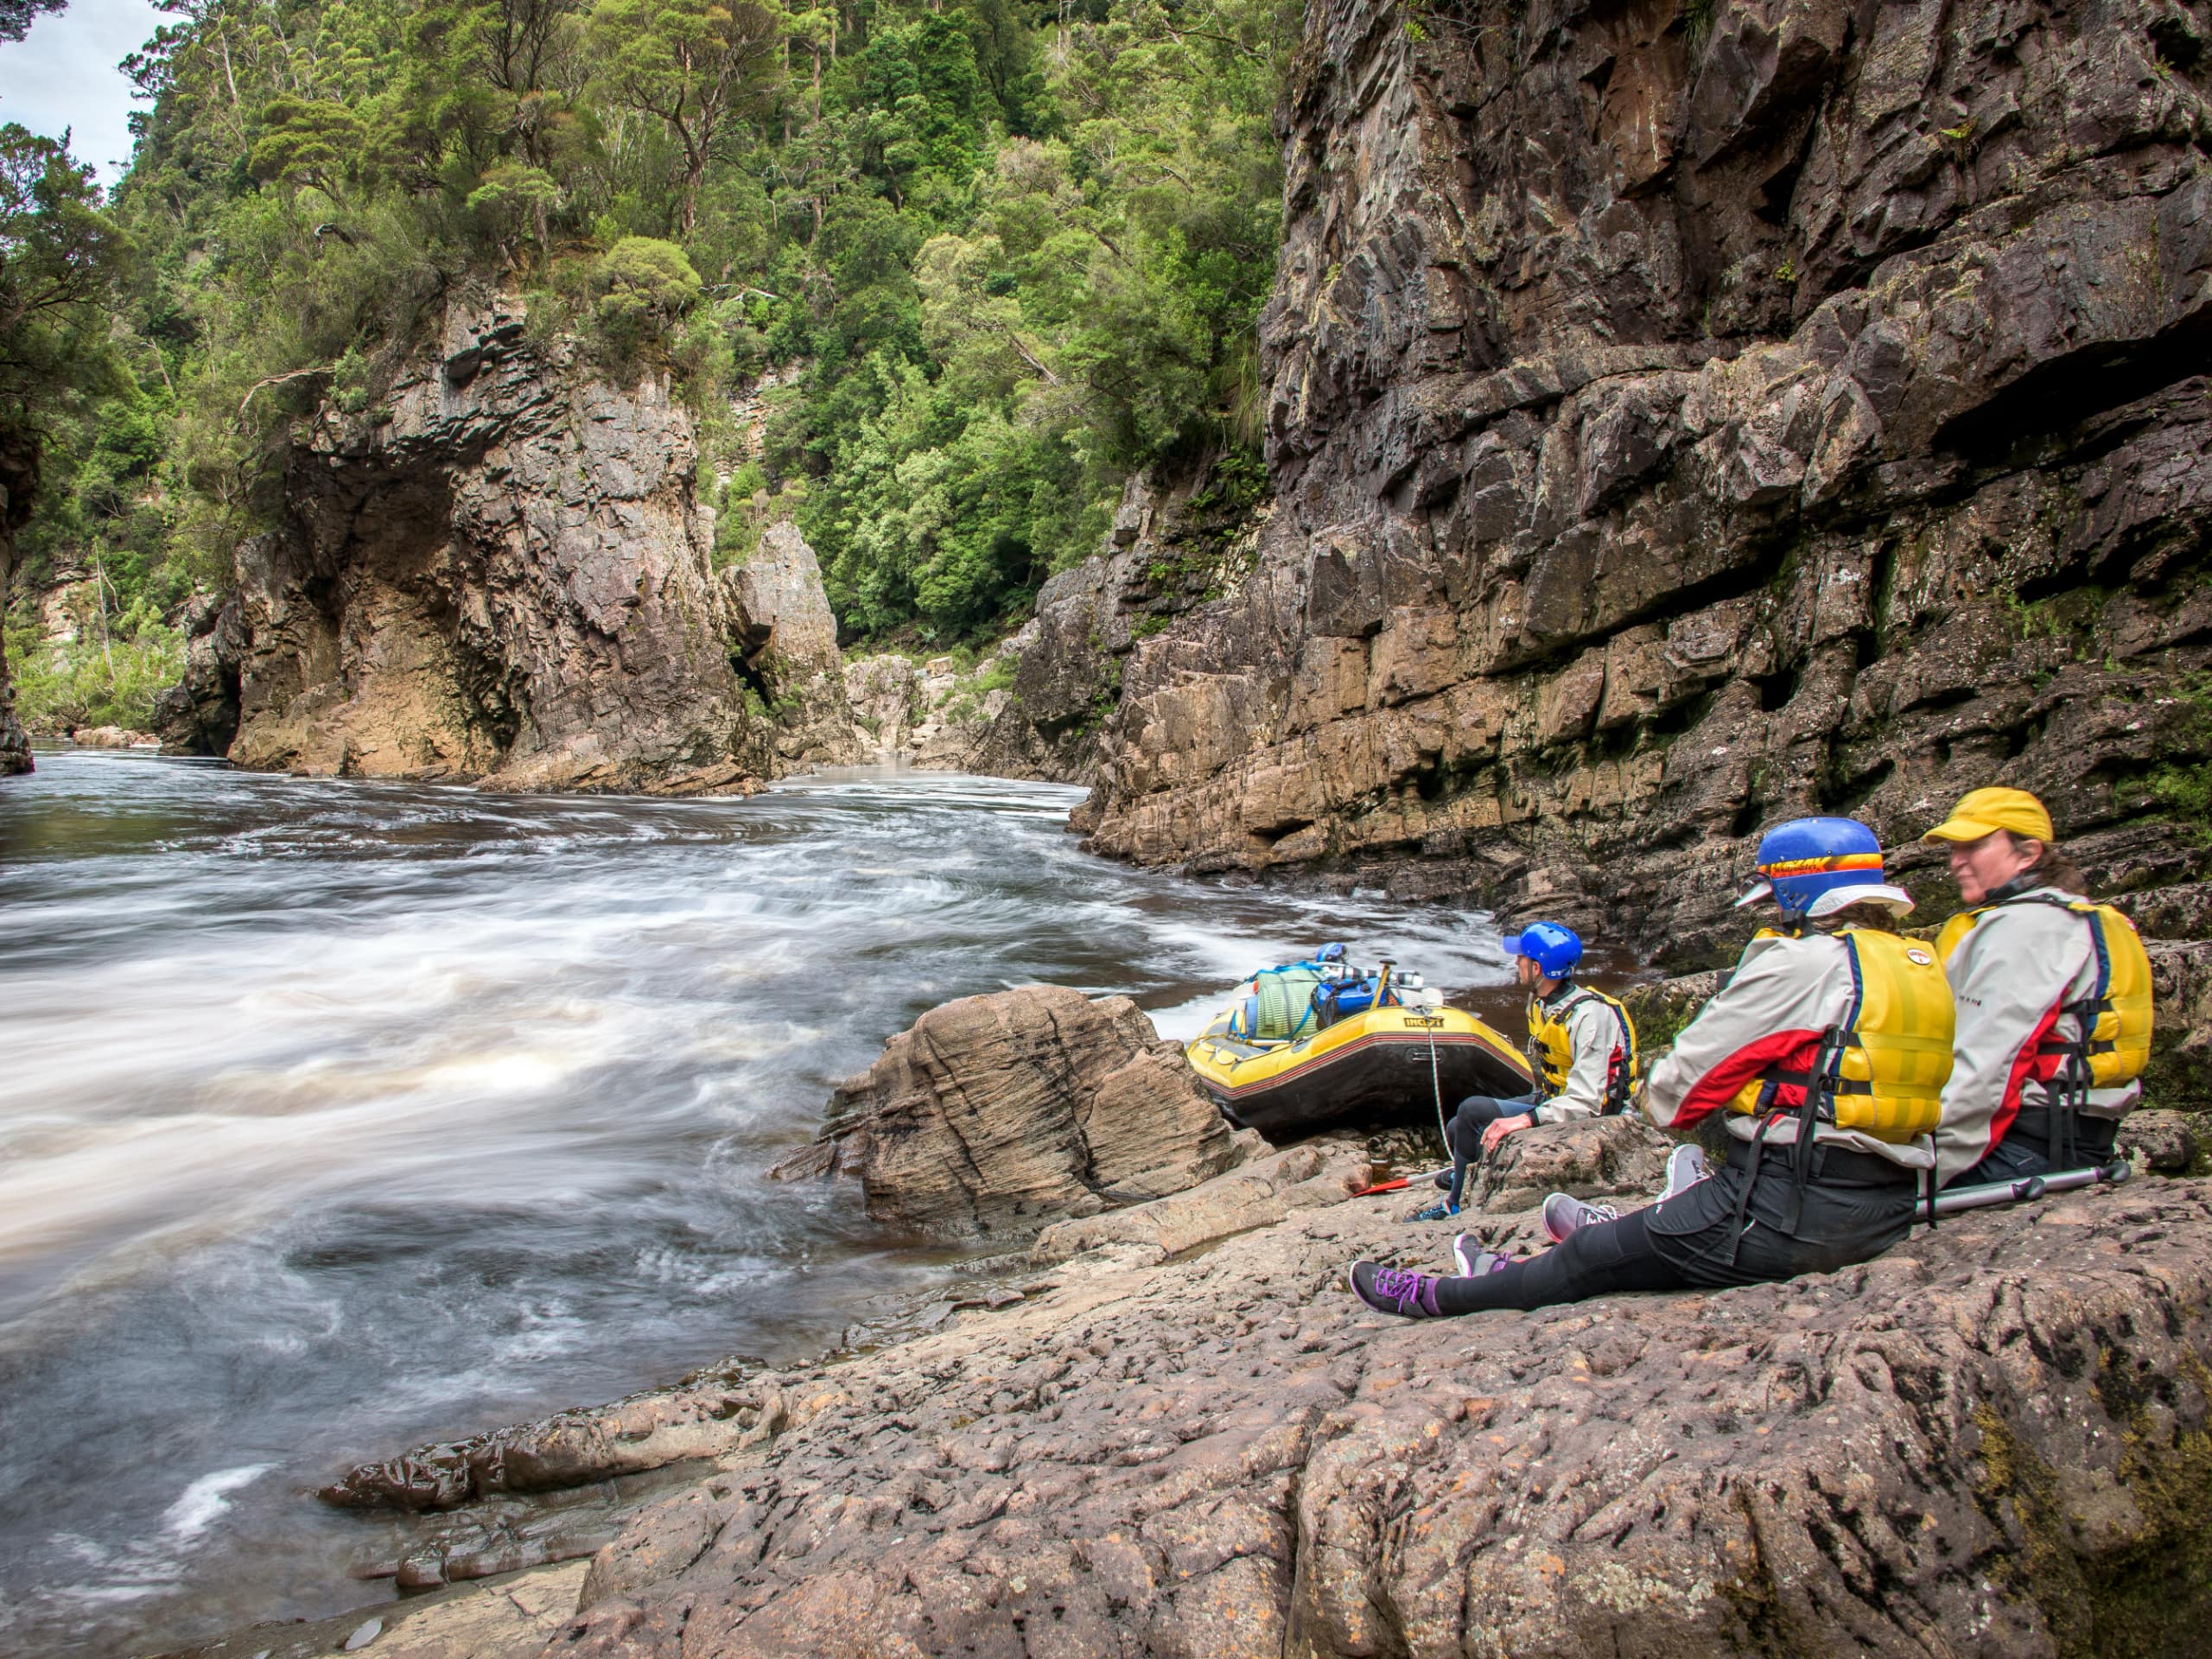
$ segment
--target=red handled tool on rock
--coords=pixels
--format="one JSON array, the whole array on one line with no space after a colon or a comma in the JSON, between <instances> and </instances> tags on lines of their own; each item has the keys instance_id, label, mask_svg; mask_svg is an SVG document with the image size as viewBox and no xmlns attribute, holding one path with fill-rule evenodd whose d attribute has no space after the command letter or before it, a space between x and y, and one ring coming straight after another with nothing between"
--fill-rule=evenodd
<instances>
[{"instance_id":1,"label":"red handled tool on rock","mask_svg":"<svg viewBox=\"0 0 2212 1659\"><path fill-rule=\"evenodd\" d=\"M2126 1160L2116 1160L2104 1166L2028 1177L2017 1181L1992 1183L1942 1191L1936 1197L1932 1208L1937 1217L2003 1204L2031 1200L2054 1193L2101 1185L2120 1185L2130 1179L2133 1168Z\"/></svg>"},{"instance_id":2,"label":"red handled tool on rock","mask_svg":"<svg viewBox=\"0 0 2212 1659\"><path fill-rule=\"evenodd\" d=\"M1376 1195L1405 1189L1410 1185L1409 1178L1402 1177L1394 1179L1362 1188L1354 1192L1351 1196L1359 1197Z\"/></svg>"}]
</instances>

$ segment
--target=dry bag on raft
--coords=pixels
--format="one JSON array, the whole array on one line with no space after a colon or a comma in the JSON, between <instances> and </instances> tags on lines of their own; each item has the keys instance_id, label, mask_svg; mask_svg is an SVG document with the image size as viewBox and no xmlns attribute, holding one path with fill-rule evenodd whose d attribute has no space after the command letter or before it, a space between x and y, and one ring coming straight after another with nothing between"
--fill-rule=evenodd
<instances>
[{"instance_id":1,"label":"dry bag on raft","mask_svg":"<svg viewBox=\"0 0 2212 1659\"><path fill-rule=\"evenodd\" d=\"M1395 1004L1397 999L1372 978L1344 962L1344 945L1332 943L1305 961L1257 971L1253 976L1254 990L1232 1023L1231 1034L1249 1040L1275 1041L1307 1037L1343 1018L1366 1011L1376 1004L1378 992L1386 1004Z\"/></svg>"}]
</instances>

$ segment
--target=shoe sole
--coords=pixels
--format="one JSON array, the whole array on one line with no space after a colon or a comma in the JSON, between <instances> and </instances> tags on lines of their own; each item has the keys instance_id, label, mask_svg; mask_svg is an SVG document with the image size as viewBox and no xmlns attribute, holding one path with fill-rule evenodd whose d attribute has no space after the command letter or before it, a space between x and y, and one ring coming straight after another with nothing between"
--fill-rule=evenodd
<instances>
[{"instance_id":1,"label":"shoe sole","mask_svg":"<svg viewBox=\"0 0 2212 1659\"><path fill-rule=\"evenodd\" d=\"M1370 1311L1377 1312L1388 1312L1389 1310L1376 1307L1360 1290L1353 1276L1353 1264L1347 1267L1344 1273L1344 1280L1346 1287L1363 1306Z\"/></svg>"}]
</instances>

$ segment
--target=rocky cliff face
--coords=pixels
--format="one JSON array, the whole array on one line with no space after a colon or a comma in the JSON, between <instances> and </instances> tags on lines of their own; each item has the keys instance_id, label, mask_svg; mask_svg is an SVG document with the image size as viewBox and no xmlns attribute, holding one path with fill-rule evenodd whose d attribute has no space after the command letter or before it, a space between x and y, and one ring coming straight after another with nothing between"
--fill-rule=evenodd
<instances>
[{"instance_id":1,"label":"rocky cliff face","mask_svg":"<svg viewBox=\"0 0 2212 1659\"><path fill-rule=\"evenodd\" d=\"M1370 0L1313 5L1287 108L1287 244L1262 330L1275 505L1249 571L1226 596L1128 644L1084 826L1104 853L1217 869L1306 867L1562 916L1594 932L1690 962L1727 948L1724 911L1761 825L1810 810L1854 812L1906 843L1963 789L1997 779L2036 789L2094 874L2121 888L2200 883L2212 705L2212 595L2204 558L2212 438L2212 25L2205 5L2125 0L2088 5L1624 4L1471 0L1410 16ZM2148 907L2180 927L2205 910L2198 884Z\"/></svg>"},{"instance_id":2,"label":"rocky cliff face","mask_svg":"<svg viewBox=\"0 0 2212 1659\"><path fill-rule=\"evenodd\" d=\"M766 528L744 563L723 574L724 587L734 609L741 646L739 671L763 697L772 721L772 747L778 772L800 766L853 765L865 757L846 692L844 660L836 642L837 623L827 601L816 555L792 523L780 522Z\"/></svg>"},{"instance_id":3,"label":"rocky cliff face","mask_svg":"<svg viewBox=\"0 0 2212 1659\"><path fill-rule=\"evenodd\" d=\"M29 454L0 441L0 615L4 615L16 564L16 534L29 517L30 489L36 475ZM16 715L13 690L7 664L4 639L0 639L0 777L16 775L34 770L29 738Z\"/></svg>"},{"instance_id":4,"label":"rocky cliff face","mask_svg":"<svg viewBox=\"0 0 2212 1659\"><path fill-rule=\"evenodd\" d=\"M772 719L770 702L802 703L818 683L836 684L834 639L815 640L810 615L779 610L812 573L811 553L776 543L760 572L719 580L709 560L711 524L693 499L693 425L659 380L626 389L601 381L564 346L543 353L526 344L519 308L490 300L452 308L440 335L377 404L356 416L327 406L292 442L283 526L240 550L232 603L198 620L187 681L163 709L167 733L181 746L223 752L245 766L353 775L480 779L493 787L707 792L750 789L785 765L838 748L837 715Z\"/></svg>"}]
</instances>

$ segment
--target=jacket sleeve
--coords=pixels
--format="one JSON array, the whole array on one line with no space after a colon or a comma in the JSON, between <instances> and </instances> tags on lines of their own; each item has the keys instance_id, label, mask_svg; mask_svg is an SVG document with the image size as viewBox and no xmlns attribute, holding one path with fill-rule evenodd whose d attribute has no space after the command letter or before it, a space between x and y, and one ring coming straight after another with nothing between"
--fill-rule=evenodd
<instances>
[{"instance_id":1,"label":"jacket sleeve","mask_svg":"<svg viewBox=\"0 0 2212 1659\"><path fill-rule=\"evenodd\" d=\"M1708 1002L1652 1069L1643 1102L1646 1115L1662 1129L1687 1129L1734 1097L1743 1086L1770 1065L1808 1065L1824 1031L1842 1012L1840 993L1832 995L1831 981L1842 963L1843 946L1834 939L1814 938L1755 939L1723 988Z\"/></svg>"},{"instance_id":2,"label":"jacket sleeve","mask_svg":"<svg viewBox=\"0 0 2212 1659\"><path fill-rule=\"evenodd\" d=\"M1961 940L1946 964L1957 1006L1953 1068L1942 1094L1942 1116L1936 1135L1938 1182L1948 1182L1986 1157L2009 1129L2019 1107L2021 1089L2042 1036L2051 1029L2090 949L2085 927L2056 907L2020 906L1992 910Z\"/></svg>"},{"instance_id":3,"label":"jacket sleeve","mask_svg":"<svg viewBox=\"0 0 2212 1659\"><path fill-rule=\"evenodd\" d=\"M1570 1030L1573 1048L1568 1072L1559 1093L1544 1100L1532 1113L1535 1122L1558 1123L1596 1116L1601 1110L1611 1058L1618 1046L1618 1027L1610 1009L1594 999L1583 1001L1570 1015Z\"/></svg>"}]
</instances>

